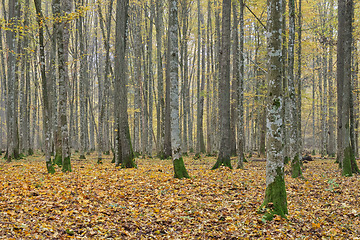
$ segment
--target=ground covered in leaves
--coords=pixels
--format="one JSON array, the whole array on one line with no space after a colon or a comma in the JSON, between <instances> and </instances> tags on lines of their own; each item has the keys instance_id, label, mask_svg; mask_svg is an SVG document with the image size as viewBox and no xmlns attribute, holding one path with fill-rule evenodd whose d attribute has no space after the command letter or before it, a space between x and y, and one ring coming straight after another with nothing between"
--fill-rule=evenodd
<instances>
[{"instance_id":1,"label":"ground covered in leaves","mask_svg":"<svg viewBox=\"0 0 360 240\"><path fill-rule=\"evenodd\" d=\"M292 179L287 165L286 183L289 215L287 220L276 217L272 222L265 222L257 211L263 200L265 189L265 161L254 159L245 164L246 170L231 170L223 168L216 170L209 170L216 158L207 157L195 160L190 157L185 157L185 164L192 179L181 180L173 179L172 160L146 159L136 159L138 169L116 169L110 162L110 155L101 166L96 163L96 156L88 156L88 160L78 160L76 154L72 161L73 172L64 175L58 167L57 173L51 175L47 174L43 157L36 156L10 163L0 162L0 238L7 239L130 239L288 239L359 239L360 233L360 176L341 177L334 159L317 159L313 162L306 163L303 174L305 179Z\"/></svg>"}]
</instances>

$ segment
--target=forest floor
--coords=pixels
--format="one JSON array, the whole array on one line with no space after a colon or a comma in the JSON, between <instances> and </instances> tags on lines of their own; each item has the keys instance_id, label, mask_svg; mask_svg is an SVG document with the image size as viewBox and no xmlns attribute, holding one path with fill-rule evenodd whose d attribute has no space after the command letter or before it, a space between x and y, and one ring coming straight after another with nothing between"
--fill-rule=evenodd
<instances>
[{"instance_id":1,"label":"forest floor","mask_svg":"<svg viewBox=\"0 0 360 240\"><path fill-rule=\"evenodd\" d=\"M246 170L231 170L224 168L209 170L216 158L208 157L195 160L191 157L185 157L185 164L192 179L179 180L173 178L172 160L147 159L135 159L139 169L117 169L110 162L112 157L108 156L102 165L96 164L96 155L88 156L88 160L79 160L77 155L73 155L72 166L73 172L65 174L58 167L56 173L52 175L47 174L43 156L37 155L7 164L4 159L0 159L0 239L130 239L322 239L360 239L360 176L342 177L333 159L317 159L304 165L303 175L305 179L292 179L289 172L290 166L286 166L286 185L289 215L286 220L276 216L272 222L266 222L257 211L264 198L265 186L265 161L251 159L245 166Z\"/></svg>"}]
</instances>

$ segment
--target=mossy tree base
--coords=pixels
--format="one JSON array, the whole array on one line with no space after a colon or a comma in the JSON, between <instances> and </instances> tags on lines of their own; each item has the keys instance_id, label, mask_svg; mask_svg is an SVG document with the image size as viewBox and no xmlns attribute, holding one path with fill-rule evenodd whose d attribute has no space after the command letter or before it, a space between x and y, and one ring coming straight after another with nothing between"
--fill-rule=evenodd
<instances>
[{"instance_id":1,"label":"mossy tree base","mask_svg":"<svg viewBox=\"0 0 360 240\"><path fill-rule=\"evenodd\" d=\"M121 168L137 168L137 166L134 160L134 157L133 156L129 156L122 159L124 160L117 165L118 166L122 165L121 166Z\"/></svg>"},{"instance_id":2,"label":"mossy tree base","mask_svg":"<svg viewBox=\"0 0 360 240\"><path fill-rule=\"evenodd\" d=\"M57 153L56 154L54 160L54 164L55 164L60 167L62 166L62 155Z\"/></svg>"},{"instance_id":3,"label":"mossy tree base","mask_svg":"<svg viewBox=\"0 0 360 240\"><path fill-rule=\"evenodd\" d=\"M299 157L299 154L296 154L292 162L291 161L292 174L292 178L302 177L301 165Z\"/></svg>"},{"instance_id":4,"label":"mossy tree base","mask_svg":"<svg viewBox=\"0 0 360 240\"><path fill-rule=\"evenodd\" d=\"M276 214L286 219L286 214L288 214L287 205L287 200L283 168L278 167L276 171L276 175L274 181L267 186L265 194L265 199L259 210L260 213L264 213L264 219L271 221Z\"/></svg>"},{"instance_id":5,"label":"mossy tree base","mask_svg":"<svg viewBox=\"0 0 360 240\"><path fill-rule=\"evenodd\" d=\"M189 174L188 174L184 164L183 158L181 156L179 159L175 159L173 160L174 174L174 178L182 179L183 178L190 178Z\"/></svg>"},{"instance_id":6,"label":"mossy tree base","mask_svg":"<svg viewBox=\"0 0 360 240\"><path fill-rule=\"evenodd\" d=\"M244 165L245 155L242 153L240 153L238 157L237 168L238 169L244 169Z\"/></svg>"},{"instance_id":7,"label":"mossy tree base","mask_svg":"<svg viewBox=\"0 0 360 240\"><path fill-rule=\"evenodd\" d=\"M50 162L52 161L48 162L47 161L46 165L48 173L53 174L55 173L55 169L52 163Z\"/></svg>"},{"instance_id":8,"label":"mossy tree base","mask_svg":"<svg viewBox=\"0 0 360 240\"><path fill-rule=\"evenodd\" d=\"M285 156L284 159L284 164L286 165L290 162L290 158L287 156Z\"/></svg>"},{"instance_id":9,"label":"mossy tree base","mask_svg":"<svg viewBox=\"0 0 360 240\"><path fill-rule=\"evenodd\" d=\"M79 159L83 159L82 160L86 159L85 155L83 154L82 153L79 157Z\"/></svg>"},{"instance_id":10,"label":"mossy tree base","mask_svg":"<svg viewBox=\"0 0 360 240\"><path fill-rule=\"evenodd\" d=\"M360 171L357 165L355 157L352 150L351 146L348 146L344 151L344 157L342 167L342 175L345 176L352 176L352 174L359 174L360 172Z\"/></svg>"},{"instance_id":11,"label":"mossy tree base","mask_svg":"<svg viewBox=\"0 0 360 240\"><path fill-rule=\"evenodd\" d=\"M228 168L232 169L230 157L218 157L217 161L213 167L211 169L213 170L219 168L221 166L230 167Z\"/></svg>"},{"instance_id":12,"label":"mossy tree base","mask_svg":"<svg viewBox=\"0 0 360 240\"><path fill-rule=\"evenodd\" d=\"M34 154L34 150L31 148L29 148L28 151L28 155L31 156Z\"/></svg>"},{"instance_id":13,"label":"mossy tree base","mask_svg":"<svg viewBox=\"0 0 360 240\"><path fill-rule=\"evenodd\" d=\"M65 158L64 159L62 169L63 172L70 172L72 171L71 167L70 156L69 156Z\"/></svg>"},{"instance_id":14,"label":"mossy tree base","mask_svg":"<svg viewBox=\"0 0 360 240\"><path fill-rule=\"evenodd\" d=\"M354 157L351 146L349 146L344 149L344 156L342 166L342 175L345 176L352 176L352 170L351 163L351 159L354 158Z\"/></svg>"},{"instance_id":15,"label":"mossy tree base","mask_svg":"<svg viewBox=\"0 0 360 240\"><path fill-rule=\"evenodd\" d=\"M157 155L157 157L161 160L165 160L165 158L166 160L165 155L163 151L160 151Z\"/></svg>"}]
</instances>

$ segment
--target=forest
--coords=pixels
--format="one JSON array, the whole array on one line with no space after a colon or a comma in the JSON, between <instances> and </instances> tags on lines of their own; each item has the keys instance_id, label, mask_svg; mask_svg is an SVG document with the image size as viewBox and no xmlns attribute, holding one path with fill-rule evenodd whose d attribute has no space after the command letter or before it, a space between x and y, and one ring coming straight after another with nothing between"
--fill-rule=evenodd
<instances>
[{"instance_id":1,"label":"forest","mask_svg":"<svg viewBox=\"0 0 360 240\"><path fill-rule=\"evenodd\" d=\"M358 1L350 0L266 0L38 0L0 0L0 237L8 239L214 239L356 239L360 234L360 179L359 160L360 106L358 40L360 35Z\"/></svg>"}]
</instances>

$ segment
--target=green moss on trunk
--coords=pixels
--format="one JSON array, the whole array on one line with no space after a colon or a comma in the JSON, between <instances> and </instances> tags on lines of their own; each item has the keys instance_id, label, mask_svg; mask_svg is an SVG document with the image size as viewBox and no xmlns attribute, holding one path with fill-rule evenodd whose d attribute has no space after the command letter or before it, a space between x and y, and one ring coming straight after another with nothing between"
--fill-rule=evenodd
<instances>
[{"instance_id":1,"label":"green moss on trunk","mask_svg":"<svg viewBox=\"0 0 360 240\"><path fill-rule=\"evenodd\" d=\"M30 156L34 154L34 150L31 148L29 148L28 151L28 155Z\"/></svg>"},{"instance_id":2,"label":"green moss on trunk","mask_svg":"<svg viewBox=\"0 0 360 240\"><path fill-rule=\"evenodd\" d=\"M55 173L55 169L52 163L50 162L52 161L48 162L47 161L46 165L48 173L53 174Z\"/></svg>"},{"instance_id":3,"label":"green moss on trunk","mask_svg":"<svg viewBox=\"0 0 360 240\"><path fill-rule=\"evenodd\" d=\"M223 165L230 168L231 169L232 169L230 157L221 157L219 156L216 163L215 164L211 169L213 170L218 168Z\"/></svg>"},{"instance_id":4,"label":"green moss on trunk","mask_svg":"<svg viewBox=\"0 0 360 240\"><path fill-rule=\"evenodd\" d=\"M282 168L278 167L276 171L278 173L277 174L273 182L266 187L265 198L264 202L260 207L260 212L265 213L264 218L266 220L272 220L275 215L278 215L284 218L286 218L286 214L288 214L287 205L287 200L285 184L284 177L284 173Z\"/></svg>"},{"instance_id":5,"label":"green moss on trunk","mask_svg":"<svg viewBox=\"0 0 360 240\"><path fill-rule=\"evenodd\" d=\"M284 164L286 165L290 162L290 158L287 156L285 156L284 159Z\"/></svg>"},{"instance_id":6,"label":"green moss on trunk","mask_svg":"<svg viewBox=\"0 0 360 240\"><path fill-rule=\"evenodd\" d=\"M58 165L60 168L62 165L62 155L58 153L56 153L54 160L54 164Z\"/></svg>"},{"instance_id":7,"label":"green moss on trunk","mask_svg":"<svg viewBox=\"0 0 360 240\"><path fill-rule=\"evenodd\" d=\"M64 172L70 172L72 171L71 166L70 156L69 156L65 158L64 158L62 170Z\"/></svg>"},{"instance_id":8,"label":"green moss on trunk","mask_svg":"<svg viewBox=\"0 0 360 240\"><path fill-rule=\"evenodd\" d=\"M133 154L130 154L130 155L124 158L123 157L123 161L121 165L122 167L123 168L137 168L137 167L134 160Z\"/></svg>"},{"instance_id":9,"label":"green moss on trunk","mask_svg":"<svg viewBox=\"0 0 360 240\"><path fill-rule=\"evenodd\" d=\"M353 155L351 146L349 146L344 149L344 156L342 166L342 175L345 176L352 176L351 159L354 158L354 155Z\"/></svg>"},{"instance_id":10,"label":"green moss on trunk","mask_svg":"<svg viewBox=\"0 0 360 240\"><path fill-rule=\"evenodd\" d=\"M158 158L162 160L165 160L165 158L166 160L165 155L163 151L160 151L157 155Z\"/></svg>"},{"instance_id":11,"label":"green moss on trunk","mask_svg":"<svg viewBox=\"0 0 360 240\"><path fill-rule=\"evenodd\" d=\"M299 154L296 154L292 162L291 161L292 173L292 178L294 178L301 177L302 176L301 165L299 157Z\"/></svg>"},{"instance_id":12,"label":"green moss on trunk","mask_svg":"<svg viewBox=\"0 0 360 240\"><path fill-rule=\"evenodd\" d=\"M178 158L180 159L175 159L173 160L174 174L174 178L182 179L183 178L190 178L185 167L184 162L182 157Z\"/></svg>"},{"instance_id":13,"label":"green moss on trunk","mask_svg":"<svg viewBox=\"0 0 360 240\"><path fill-rule=\"evenodd\" d=\"M352 157L351 162L352 173L356 174L360 174L360 171L357 165L356 160L357 159L353 158Z\"/></svg>"}]
</instances>

